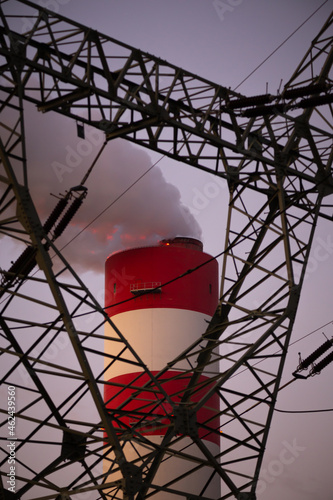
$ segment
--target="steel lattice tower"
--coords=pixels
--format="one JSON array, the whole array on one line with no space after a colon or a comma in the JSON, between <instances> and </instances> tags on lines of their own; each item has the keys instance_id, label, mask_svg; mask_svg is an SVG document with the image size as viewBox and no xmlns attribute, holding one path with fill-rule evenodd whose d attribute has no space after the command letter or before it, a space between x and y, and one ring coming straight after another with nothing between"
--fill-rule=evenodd
<instances>
[{"instance_id":1,"label":"steel lattice tower","mask_svg":"<svg viewBox=\"0 0 333 500\"><path fill-rule=\"evenodd\" d=\"M2 472L3 498L74 499L89 491L94 499L145 499L163 490L166 500L173 493L185 499L207 499L204 484L197 496L177 489L177 484L158 484L157 469L174 456L191 463L190 475L200 468L209 468L212 477L220 476L222 484L221 498L256 499L255 492L307 264L318 218L332 219L332 47L332 14L280 94L246 97L24 0L16 2L15 15L11 15L6 2L1 3L0 48L1 155L0 233L25 244L26 250L10 268L1 271L1 382L16 387L24 404L15 416L22 432L15 445L20 467L16 493L8 492ZM24 102L30 101L43 113L56 112L104 131L107 142L118 136L226 180L230 192L219 307L205 332L156 376L151 373L126 339L126 332L119 331L54 244L60 229L58 219L61 207L42 225L29 190L29 171L26 159ZM181 404L196 414L214 392L219 395L222 444L219 456L213 456L195 431L187 431L202 458L193 459L189 450L175 451L174 443L181 438L171 416L178 410L170 398L170 426L160 446L151 445L139 429L119 431L115 424L117 415L106 408L102 396L104 383L103 370L96 372L102 328L107 321L114 331L109 340L115 357L109 363L133 364L147 376L146 390L154 391L161 401L169 399L163 388L162 373L186 360L194 373ZM218 360L222 368L213 374L214 384L200 401L190 404L201 375L210 373ZM68 342L68 355L60 365L45 360L45 350L65 336ZM128 463L124 450L124 438L145 447L145 454ZM83 188L66 194L70 215L78 208L86 193ZM104 477L100 465L111 446L110 474ZM17 18L29 19L29 31L17 33ZM93 319L85 329L79 321L82 314L92 313ZM62 263L62 269L54 273L51 256L56 255ZM3 467L8 455L3 441L0 460ZM1 425L7 427L7 407L3 407ZM86 406L93 408L88 420L84 418ZM22 384L22 373L29 378L29 385ZM182 428L187 429L185 409ZM38 347L38 357L31 354Z\"/></svg>"}]
</instances>

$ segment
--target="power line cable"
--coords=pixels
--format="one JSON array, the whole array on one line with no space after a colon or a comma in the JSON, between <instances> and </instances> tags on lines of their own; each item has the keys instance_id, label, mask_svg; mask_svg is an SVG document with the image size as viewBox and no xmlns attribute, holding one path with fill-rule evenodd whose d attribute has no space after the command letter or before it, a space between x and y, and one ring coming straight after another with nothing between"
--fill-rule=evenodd
<instances>
[{"instance_id":1,"label":"power line cable","mask_svg":"<svg viewBox=\"0 0 333 500\"><path fill-rule=\"evenodd\" d=\"M188 275L191 274L209 263L215 260L229 250L228 248L222 251L214 256L211 257L202 263L195 267L187 270L183 273L159 285L155 288L144 291L141 295L145 295L156 292L156 290L166 286L178 280L183 278ZM109 309L137 299L137 296L133 295L135 296L123 300L111 305L104 307L103 310L105 311ZM93 311L88 311L88 312L75 315L75 319L76 318L84 316L95 313L94 309Z\"/></svg>"},{"instance_id":2,"label":"power line cable","mask_svg":"<svg viewBox=\"0 0 333 500\"><path fill-rule=\"evenodd\" d=\"M332 412L333 410L333 408L323 409L302 410L286 410L282 409L274 408L274 411L281 413L296 414L316 413L327 412Z\"/></svg>"},{"instance_id":3,"label":"power line cable","mask_svg":"<svg viewBox=\"0 0 333 500\"><path fill-rule=\"evenodd\" d=\"M288 345L291 346L304 339L315 333L316 333L320 330L321 330L329 325L331 325L333 322L333 320L332 320L327 323L306 334L293 342L292 342Z\"/></svg>"},{"instance_id":4,"label":"power line cable","mask_svg":"<svg viewBox=\"0 0 333 500\"><path fill-rule=\"evenodd\" d=\"M275 49L250 73L234 88L234 92L235 91L247 80L268 60L299 30L328 2L328 0L325 0L307 19L303 22Z\"/></svg>"},{"instance_id":5,"label":"power line cable","mask_svg":"<svg viewBox=\"0 0 333 500\"><path fill-rule=\"evenodd\" d=\"M59 250L60 252L64 249L69 245L88 228L100 217L108 210L118 201L146 175L165 157L162 156L153 164L134 181L119 195L95 217L73 237Z\"/></svg>"}]
</instances>

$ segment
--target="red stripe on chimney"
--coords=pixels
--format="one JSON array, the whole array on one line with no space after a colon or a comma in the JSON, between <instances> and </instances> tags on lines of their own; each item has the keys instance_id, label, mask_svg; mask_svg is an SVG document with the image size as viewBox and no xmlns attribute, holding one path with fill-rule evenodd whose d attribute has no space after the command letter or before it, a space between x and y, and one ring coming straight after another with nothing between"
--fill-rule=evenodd
<instances>
[{"instance_id":1,"label":"red stripe on chimney","mask_svg":"<svg viewBox=\"0 0 333 500\"><path fill-rule=\"evenodd\" d=\"M147 385L150 380L148 374L141 372L125 374L110 379L105 386L104 399L108 409L112 410L112 414L116 419L114 424L121 434L127 431L144 435L164 435L174 419L172 412L172 406L166 401L164 396L154 384ZM219 396L214 393L197 413L198 433L199 438L207 440L219 445L220 441L219 422ZM184 393L187 388L193 373L185 373L178 371L169 370L158 377L158 381L176 405L180 403ZM189 403L195 404L203 398L212 385L208 377L200 376L195 392L189 397ZM158 375L156 370L152 375Z\"/></svg>"}]
</instances>

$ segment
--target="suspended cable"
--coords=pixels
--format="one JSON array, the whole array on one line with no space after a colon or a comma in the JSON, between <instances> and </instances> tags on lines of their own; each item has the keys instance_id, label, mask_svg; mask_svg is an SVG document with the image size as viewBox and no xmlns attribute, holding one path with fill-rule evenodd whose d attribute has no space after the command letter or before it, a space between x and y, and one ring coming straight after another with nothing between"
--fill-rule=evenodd
<instances>
[{"instance_id":1,"label":"suspended cable","mask_svg":"<svg viewBox=\"0 0 333 500\"><path fill-rule=\"evenodd\" d=\"M141 293L140 296L141 297L146 294L155 293L157 290L177 281L194 272L223 255L224 253L229 251L229 248L228 248L213 256L197 266L193 268L187 270L183 273L170 280L159 285L155 288L148 289ZM133 296L108 306L107 306L102 309L105 311L109 309L123 304L137 299L137 295L133 295ZM75 315L75 319L76 318L84 316L95 313L95 311L88 311L88 312L77 315Z\"/></svg>"},{"instance_id":2,"label":"suspended cable","mask_svg":"<svg viewBox=\"0 0 333 500\"><path fill-rule=\"evenodd\" d=\"M292 341L289 345L291 346L312 335L320 330L321 330L329 325L333 324L333 320L332 320L327 323L306 334L293 342Z\"/></svg>"},{"instance_id":3,"label":"suspended cable","mask_svg":"<svg viewBox=\"0 0 333 500\"><path fill-rule=\"evenodd\" d=\"M333 408L324 409L306 410L284 410L276 408L275 407L274 411L282 413L297 414L315 413L326 412L332 412L333 410Z\"/></svg>"},{"instance_id":4,"label":"suspended cable","mask_svg":"<svg viewBox=\"0 0 333 500\"><path fill-rule=\"evenodd\" d=\"M145 176L161 161L164 156L162 156L152 165L131 184L117 197L106 207L93 219L84 227L73 237L59 250L61 251L67 247L69 245L88 228L100 217L108 210L118 201L133 187Z\"/></svg>"},{"instance_id":5,"label":"suspended cable","mask_svg":"<svg viewBox=\"0 0 333 500\"><path fill-rule=\"evenodd\" d=\"M299 26L271 53L247 76L234 88L234 92L235 91L247 80L268 60L299 30L328 2L328 0L326 0Z\"/></svg>"}]
</instances>

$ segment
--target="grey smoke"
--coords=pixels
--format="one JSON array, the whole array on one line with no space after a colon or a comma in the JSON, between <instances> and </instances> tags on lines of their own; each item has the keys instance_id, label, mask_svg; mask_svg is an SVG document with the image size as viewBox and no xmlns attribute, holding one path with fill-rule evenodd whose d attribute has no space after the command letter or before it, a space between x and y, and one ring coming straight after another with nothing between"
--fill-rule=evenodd
<instances>
[{"instance_id":1,"label":"grey smoke","mask_svg":"<svg viewBox=\"0 0 333 500\"><path fill-rule=\"evenodd\" d=\"M87 181L88 195L75 217L57 242L57 248L65 247L64 255L76 270L103 272L105 259L110 253L127 248L155 244L161 239L178 236L201 237L201 228L189 210L182 204L179 189L166 181L160 168L155 166L124 194L127 189L152 166L153 162L146 151L124 140L117 139L108 143ZM72 187L80 183L103 144L104 136L102 131L86 127L84 139L77 137L75 122L53 113L42 115L33 110L29 109L26 120L27 125L28 166L30 191L43 223L57 202L56 196L63 194Z\"/></svg>"}]
</instances>

